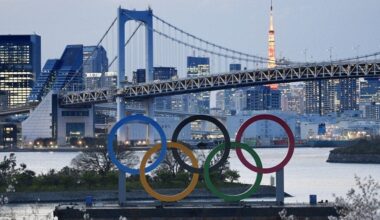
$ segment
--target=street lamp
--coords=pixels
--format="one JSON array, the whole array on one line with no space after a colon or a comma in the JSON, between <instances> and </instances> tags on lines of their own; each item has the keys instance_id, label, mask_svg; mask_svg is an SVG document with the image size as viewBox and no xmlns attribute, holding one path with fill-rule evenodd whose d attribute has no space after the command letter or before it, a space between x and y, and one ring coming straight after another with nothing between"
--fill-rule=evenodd
<instances>
[{"instance_id":1,"label":"street lamp","mask_svg":"<svg viewBox=\"0 0 380 220\"><path fill-rule=\"evenodd\" d=\"M303 52L305 59L306 64L307 62L307 54L308 50L306 47L303 51Z\"/></svg>"},{"instance_id":2,"label":"street lamp","mask_svg":"<svg viewBox=\"0 0 380 220\"><path fill-rule=\"evenodd\" d=\"M359 53L360 45L357 45L353 47L353 50L357 51L356 52L356 57L358 61L359 59Z\"/></svg>"},{"instance_id":3,"label":"street lamp","mask_svg":"<svg viewBox=\"0 0 380 220\"><path fill-rule=\"evenodd\" d=\"M332 59L333 47L329 47L327 51L329 52L329 57L331 63L332 61Z\"/></svg>"}]
</instances>

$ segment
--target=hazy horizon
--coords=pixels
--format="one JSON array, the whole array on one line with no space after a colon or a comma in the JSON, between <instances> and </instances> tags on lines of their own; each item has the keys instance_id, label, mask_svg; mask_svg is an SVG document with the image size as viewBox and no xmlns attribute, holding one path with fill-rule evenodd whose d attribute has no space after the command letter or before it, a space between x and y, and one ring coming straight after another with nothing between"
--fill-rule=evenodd
<instances>
[{"instance_id":1,"label":"hazy horizon","mask_svg":"<svg viewBox=\"0 0 380 220\"><path fill-rule=\"evenodd\" d=\"M223 0L207 0L192 1L188 0L177 1L173 0L130 0L126 1L116 0L59 0L55 1L47 0L0 0L2 4L0 11L0 34L29 34L36 33L42 36L42 64L49 58L59 58L66 44L74 44L95 45L115 17L117 8L120 4L123 8L143 10L151 6L155 14L183 29L195 35L224 46L241 51L267 57L267 34L269 22L269 13L270 1L235 0L237 1ZM379 17L377 10L380 6L380 2L375 0L358 1L350 0L335 0L307 1L295 0L282 1L274 0L274 19L276 35L276 44L277 56L299 61L305 61L305 49L307 49L307 61L329 60L329 50L331 46L333 59L371 53L380 50L380 29L377 28Z\"/></svg>"}]
</instances>

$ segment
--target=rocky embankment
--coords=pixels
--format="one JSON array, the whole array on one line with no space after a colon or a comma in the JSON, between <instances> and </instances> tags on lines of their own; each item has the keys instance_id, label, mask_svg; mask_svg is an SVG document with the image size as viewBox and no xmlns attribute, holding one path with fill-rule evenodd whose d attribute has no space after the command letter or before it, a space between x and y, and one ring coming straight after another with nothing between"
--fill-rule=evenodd
<instances>
[{"instance_id":1,"label":"rocky embankment","mask_svg":"<svg viewBox=\"0 0 380 220\"><path fill-rule=\"evenodd\" d=\"M380 164L380 139L375 139L373 140L361 140L352 146L340 148L336 148L330 152L327 162L340 163L367 163Z\"/></svg>"},{"instance_id":2,"label":"rocky embankment","mask_svg":"<svg viewBox=\"0 0 380 220\"><path fill-rule=\"evenodd\" d=\"M369 163L380 164L380 154L352 154L344 153L330 152L327 162L338 163Z\"/></svg>"}]
</instances>

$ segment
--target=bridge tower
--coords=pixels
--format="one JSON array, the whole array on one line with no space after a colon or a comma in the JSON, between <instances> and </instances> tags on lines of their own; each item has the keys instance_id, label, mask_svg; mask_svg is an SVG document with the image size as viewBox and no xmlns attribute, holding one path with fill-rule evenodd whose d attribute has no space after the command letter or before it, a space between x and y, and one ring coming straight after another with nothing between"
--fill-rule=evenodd
<instances>
[{"instance_id":1,"label":"bridge tower","mask_svg":"<svg viewBox=\"0 0 380 220\"><path fill-rule=\"evenodd\" d=\"M125 82L125 26L126 22L131 21L138 21L144 23L146 31L145 39L146 47L145 55L146 75L146 82L153 81L153 17L152 10L150 9L143 11L129 10L120 8L119 6L118 11L118 68L117 89L123 89ZM116 97L117 109L117 121L125 117L125 99L121 96ZM153 108L153 99L148 99L146 103L147 109L147 114L152 117L154 113ZM153 127L148 126L148 135L150 144L152 144L154 139ZM119 128L118 137L125 139L126 133Z\"/></svg>"},{"instance_id":2,"label":"bridge tower","mask_svg":"<svg viewBox=\"0 0 380 220\"><path fill-rule=\"evenodd\" d=\"M118 46L118 66L117 89L122 89L125 84L125 26L126 22L131 21L138 21L144 23L145 27L145 39L146 49L145 53L146 77L146 82L153 81L153 14L150 8L144 11L140 11L123 9L120 6L117 11L118 19L118 38L117 42ZM125 173L119 170L119 203L122 204L125 202L125 184ZM125 117L125 101L124 97L120 95L116 97L117 109L117 119L118 121L124 117ZM147 114L153 118L154 113L153 108L153 104L154 98L149 98L146 103L147 109ZM148 134L148 140L150 144L154 143L154 135L152 126L147 126ZM125 130L121 128L117 132L118 140L125 140L126 136Z\"/></svg>"}]
</instances>

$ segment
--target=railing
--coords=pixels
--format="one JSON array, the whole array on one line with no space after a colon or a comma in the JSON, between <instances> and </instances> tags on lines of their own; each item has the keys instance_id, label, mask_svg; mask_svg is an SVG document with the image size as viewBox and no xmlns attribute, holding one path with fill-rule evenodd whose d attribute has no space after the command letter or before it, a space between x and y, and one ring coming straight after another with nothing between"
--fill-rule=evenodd
<instances>
[{"instance_id":1,"label":"railing","mask_svg":"<svg viewBox=\"0 0 380 220\"><path fill-rule=\"evenodd\" d=\"M231 88L244 87L277 83L285 83L303 81L321 80L325 79L354 78L380 76L380 60L357 63L343 63L341 64L327 63L316 64L312 65L281 67L272 69L267 69L218 74L216 75L207 75L198 77L181 79L164 81L159 81L135 85L129 85L122 89L101 89L88 91L60 93L61 105L75 105L95 103L109 102L114 100L116 96L124 96L125 99L142 99L161 96L174 95L197 92L218 90Z\"/></svg>"}]
</instances>

